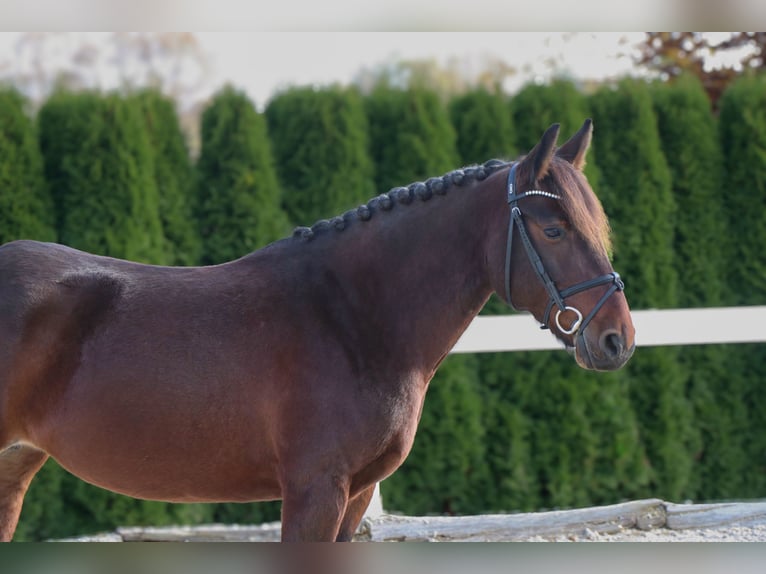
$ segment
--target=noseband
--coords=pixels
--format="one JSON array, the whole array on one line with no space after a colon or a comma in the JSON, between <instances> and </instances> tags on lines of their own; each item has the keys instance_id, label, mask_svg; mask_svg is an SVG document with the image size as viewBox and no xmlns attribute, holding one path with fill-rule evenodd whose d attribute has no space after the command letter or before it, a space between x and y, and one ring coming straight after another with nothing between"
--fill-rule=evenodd
<instances>
[{"instance_id":1,"label":"noseband","mask_svg":"<svg viewBox=\"0 0 766 574\"><path fill-rule=\"evenodd\" d=\"M509 172L507 183L507 200L511 211L509 223L505 262L505 292L507 303L513 307L511 300L511 257L514 226L518 228L522 243L533 268L550 296L542 320L541 329L548 329L547 322L554 304L558 307L555 317L555 324L564 335L574 335L578 330L582 333L610 296L614 293L624 289L624 284L618 273L613 272L579 283L560 291L547 273L541 258L533 245L525 226L518 201L528 196L542 196L558 200L562 199L558 195L540 190L532 190L516 195L516 172L518 163L514 163ZM609 288L586 317L576 308L565 304L566 298L589 289L611 283ZM564 328L560 322L560 315L567 311L571 311L576 315L576 319L569 328Z\"/></svg>"}]
</instances>

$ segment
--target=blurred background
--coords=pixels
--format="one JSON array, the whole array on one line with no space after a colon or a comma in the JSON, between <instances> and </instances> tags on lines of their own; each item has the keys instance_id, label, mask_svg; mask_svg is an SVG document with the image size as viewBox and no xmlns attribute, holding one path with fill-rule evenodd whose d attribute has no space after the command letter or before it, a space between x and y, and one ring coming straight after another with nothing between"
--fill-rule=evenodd
<instances>
[{"instance_id":1,"label":"blurred background","mask_svg":"<svg viewBox=\"0 0 766 574\"><path fill-rule=\"evenodd\" d=\"M0 241L29 238L61 242L87 251L158 264L185 265L210 264L237 258L320 218L331 217L390 189L495 157L510 159L528 151L550 123L561 122L563 140L591 116L596 129L586 172L615 229L614 267L625 277L633 309L766 305L766 79L763 75L766 33L522 32L485 33L153 32L70 33L49 32L0 33ZM569 508L651 497L674 501L751 500L766 497L766 352L761 344L639 349L627 368L610 374L584 372L560 351L449 356L432 383L413 450L403 467L381 485L385 510L410 514L467 514ZM102 531L133 524L255 523L279 519L279 503L179 505L133 500L90 487L50 461L35 478L26 499L16 539L39 540ZM706 2L697 4L699 17L724 17ZM508 312L493 298L483 313Z\"/></svg>"}]
</instances>

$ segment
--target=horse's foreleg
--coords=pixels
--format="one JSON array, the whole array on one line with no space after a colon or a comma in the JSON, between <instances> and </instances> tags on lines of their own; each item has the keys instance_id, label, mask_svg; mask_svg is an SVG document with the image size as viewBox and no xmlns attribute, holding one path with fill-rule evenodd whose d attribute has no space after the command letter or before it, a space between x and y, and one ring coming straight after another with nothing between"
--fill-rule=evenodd
<instances>
[{"instance_id":1,"label":"horse's foreleg","mask_svg":"<svg viewBox=\"0 0 766 574\"><path fill-rule=\"evenodd\" d=\"M282 541L335 541L348 503L349 480L342 477L321 475L312 478L304 484L293 483L286 485L283 493L282 514Z\"/></svg>"},{"instance_id":2,"label":"horse's foreleg","mask_svg":"<svg viewBox=\"0 0 766 574\"><path fill-rule=\"evenodd\" d=\"M32 479L48 458L47 453L28 446L15 445L0 451L0 541L7 542L11 540L15 531L21 510L24 496Z\"/></svg>"},{"instance_id":3,"label":"horse's foreleg","mask_svg":"<svg viewBox=\"0 0 766 574\"><path fill-rule=\"evenodd\" d=\"M337 536L335 541L342 542L351 541L356 532L373 495L375 488L374 484L357 494L354 498L350 499Z\"/></svg>"}]
</instances>

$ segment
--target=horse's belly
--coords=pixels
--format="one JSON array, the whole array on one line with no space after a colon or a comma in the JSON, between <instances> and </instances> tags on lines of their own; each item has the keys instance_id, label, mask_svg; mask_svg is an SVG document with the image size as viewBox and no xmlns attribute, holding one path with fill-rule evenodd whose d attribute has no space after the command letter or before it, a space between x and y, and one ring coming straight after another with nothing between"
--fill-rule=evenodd
<instances>
[{"instance_id":1,"label":"horse's belly","mask_svg":"<svg viewBox=\"0 0 766 574\"><path fill-rule=\"evenodd\" d=\"M138 498L176 502L239 502L280 498L281 492L274 463L265 459L260 461L246 455L230 456L202 451L192 454L186 449L177 447L168 449L153 446L143 449L136 449L115 443L110 450L97 445L79 443L70 447L52 449L50 453L64 468L85 481L108 490Z\"/></svg>"},{"instance_id":2,"label":"horse's belly","mask_svg":"<svg viewBox=\"0 0 766 574\"><path fill-rule=\"evenodd\" d=\"M72 401L50 418L38 431L32 442L45 450L72 474L95 485L133 497L176 502L241 501L272 499L281 497L277 465L268 430L260 421L256 408L249 413L229 404L208 406L207 410L189 405L164 406L158 398L135 406L128 401L97 400L98 394L94 393L92 398Z\"/></svg>"}]
</instances>

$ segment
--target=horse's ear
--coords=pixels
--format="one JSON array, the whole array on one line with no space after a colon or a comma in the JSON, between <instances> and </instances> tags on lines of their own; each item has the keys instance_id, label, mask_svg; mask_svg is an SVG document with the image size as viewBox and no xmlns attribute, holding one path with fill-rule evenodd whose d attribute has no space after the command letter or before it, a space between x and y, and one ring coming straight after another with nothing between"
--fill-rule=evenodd
<instances>
[{"instance_id":1,"label":"horse's ear","mask_svg":"<svg viewBox=\"0 0 766 574\"><path fill-rule=\"evenodd\" d=\"M524 159L524 162L531 164L530 177L530 184L532 185L546 176L553 157L555 146L561 125L557 123L550 126L545 132L537 144Z\"/></svg>"},{"instance_id":2,"label":"horse's ear","mask_svg":"<svg viewBox=\"0 0 766 574\"><path fill-rule=\"evenodd\" d=\"M556 155L569 162L578 170L582 170L586 163L585 158L591 142L593 130L593 125L592 120L588 118L576 134L556 151Z\"/></svg>"}]
</instances>

